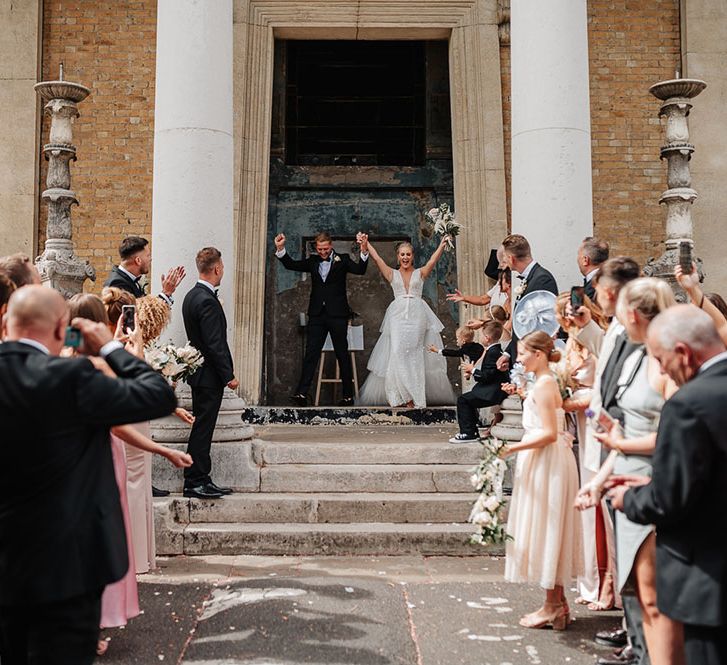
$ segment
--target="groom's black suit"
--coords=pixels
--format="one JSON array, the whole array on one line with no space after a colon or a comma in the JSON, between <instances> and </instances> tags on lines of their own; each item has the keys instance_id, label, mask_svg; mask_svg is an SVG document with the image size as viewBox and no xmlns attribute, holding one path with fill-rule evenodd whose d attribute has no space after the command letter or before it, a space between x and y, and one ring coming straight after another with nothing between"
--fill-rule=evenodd
<instances>
[{"instance_id":1,"label":"groom's black suit","mask_svg":"<svg viewBox=\"0 0 727 665\"><path fill-rule=\"evenodd\" d=\"M689 664L714 665L727 663L727 558L725 554L727 523L727 415L725 392L727 381L727 360L722 360L709 367L683 386L665 404L661 413L653 462L653 474L650 484L632 489L624 495L624 512L632 522L656 525L656 580L658 609L669 617L684 624L687 660Z\"/></svg>"},{"instance_id":2,"label":"groom's black suit","mask_svg":"<svg viewBox=\"0 0 727 665\"><path fill-rule=\"evenodd\" d=\"M109 438L109 426L158 418L170 414L176 405L175 395L164 379L144 362L121 349L112 351L105 359L119 378L111 378L96 370L87 358L54 358L30 345L18 342L0 343L0 421L2 425L0 479L0 642L4 663L26 662L28 653L36 649L36 663L91 663L94 658L100 618L100 598L104 586L125 576L128 566L126 539Z\"/></svg>"},{"instance_id":3,"label":"groom's black suit","mask_svg":"<svg viewBox=\"0 0 727 665\"><path fill-rule=\"evenodd\" d=\"M348 273L362 275L366 272L368 260L353 261L348 254L332 253L330 257L331 267L324 282L320 272L321 258L316 254L300 260L294 260L287 253L278 258L286 269L310 273L312 286L308 310L309 320L307 330L307 340L301 376L295 393L306 395L309 389L327 336L330 333L341 375L343 398L353 398L352 367L347 343L348 325L351 311L348 303L346 289L346 277Z\"/></svg>"},{"instance_id":4,"label":"groom's black suit","mask_svg":"<svg viewBox=\"0 0 727 665\"><path fill-rule=\"evenodd\" d=\"M185 487L191 488L210 482L211 463L210 452L212 438L225 387L234 377L233 362L226 336L227 323L223 308L216 295L210 288L198 282L186 295L182 307L185 330L190 343L201 352L205 362L187 381L192 390L193 411L195 419L189 438L187 452L193 457L193 465L184 470Z\"/></svg>"}]
</instances>

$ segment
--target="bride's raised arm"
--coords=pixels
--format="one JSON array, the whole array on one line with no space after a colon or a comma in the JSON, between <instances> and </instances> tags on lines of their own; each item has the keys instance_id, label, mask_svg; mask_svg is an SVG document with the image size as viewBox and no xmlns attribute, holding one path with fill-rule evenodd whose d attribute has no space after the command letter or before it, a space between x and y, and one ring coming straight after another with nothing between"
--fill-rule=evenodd
<instances>
[{"instance_id":1,"label":"bride's raised arm","mask_svg":"<svg viewBox=\"0 0 727 665\"><path fill-rule=\"evenodd\" d=\"M444 235L438 247L425 265L421 268L420 272L422 279L427 279L427 278L441 257L449 239L449 236Z\"/></svg>"},{"instance_id":2,"label":"bride's raised arm","mask_svg":"<svg viewBox=\"0 0 727 665\"><path fill-rule=\"evenodd\" d=\"M387 281L391 282L393 275L393 269L385 263L373 246L366 238L365 245L361 244L361 252L368 252L371 258L373 259L382 275Z\"/></svg>"}]
</instances>

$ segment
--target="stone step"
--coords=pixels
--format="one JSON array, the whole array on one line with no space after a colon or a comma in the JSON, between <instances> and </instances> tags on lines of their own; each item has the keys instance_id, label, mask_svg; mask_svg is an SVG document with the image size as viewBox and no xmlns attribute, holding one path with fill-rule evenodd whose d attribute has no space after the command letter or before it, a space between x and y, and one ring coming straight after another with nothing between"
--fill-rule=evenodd
<instances>
[{"instance_id":1,"label":"stone step","mask_svg":"<svg viewBox=\"0 0 727 665\"><path fill-rule=\"evenodd\" d=\"M253 452L256 462L266 465L281 464L365 464L459 464L476 465L481 457L482 448L480 444L449 444L447 440L418 442L402 441L382 441L377 438L375 442L359 444L350 442L331 442L289 441L282 442L257 440L253 442Z\"/></svg>"},{"instance_id":2,"label":"stone step","mask_svg":"<svg viewBox=\"0 0 727 665\"><path fill-rule=\"evenodd\" d=\"M176 552L163 552L167 554L199 555L204 554L237 555L251 554L274 555L392 555L412 554L435 555L475 555L501 553L502 548L484 548L468 542L474 526L467 524L400 524L378 523L328 524L229 524L196 523L186 526L175 543Z\"/></svg>"},{"instance_id":3,"label":"stone step","mask_svg":"<svg viewBox=\"0 0 727 665\"><path fill-rule=\"evenodd\" d=\"M262 468L260 474L260 492L356 492L375 493L379 492L462 493L472 493L473 489L470 480L472 465L440 464L436 465L416 464L282 464Z\"/></svg>"},{"instance_id":4,"label":"stone step","mask_svg":"<svg viewBox=\"0 0 727 665\"><path fill-rule=\"evenodd\" d=\"M172 511L175 519L182 523L343 523L366 522L411 523L449 523L466 521L476 497L474 493L467 494L447 493L425 495L406 493L378 493L372 494L352 493L311 494L295 493L234 494L217 501L207 501L177 497L155 500L155 509Z\"/></svg>"},{"instance_id":5,"label":"stone step","mask_svg":"<svg viewBox=\"0 0 727 665\"><path fill-rule=\"evenodd\" d=\"M243 422L256 425L282 424L344 426L393 426L447 424L456 422L456 408L452 406L421 408L355 407L338 408L329 406L313 407L282 407L254 406L243 408L241 416Z\"/></svg>"}]
</instances>

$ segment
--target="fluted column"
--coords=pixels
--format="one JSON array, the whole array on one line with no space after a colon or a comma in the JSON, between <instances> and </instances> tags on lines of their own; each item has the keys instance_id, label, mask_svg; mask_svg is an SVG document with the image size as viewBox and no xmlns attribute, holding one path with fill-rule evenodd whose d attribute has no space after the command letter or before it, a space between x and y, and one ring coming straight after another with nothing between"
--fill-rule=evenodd
<instances>
[{"instance_id":1,"label":"fluted column","mask_svg":"<svg viewBox=\"0 0 727 665\"><path fill-rule=\"evenodd\" d=\"M529 238L536 259L553 272L562 290L581 281L576 264L576 252L582 238L593 233L587 21L586 0L512 0L510 25L512 65L512 230Z\"/></svg>"},{"instance_id":2,"label":"fluted column","mask_svg":"<svg viewBox=\"0 0 727 665\"><path fill-rule=\"evenodd\" d=\"M234 309L235 256L233 237L233 201L232 0L159 0L157 12L157 42L152 233L152 290L158 292L161 274L172 266L183 263L189 273L179 288L169 333L178 343L185 339L181 310L181 300L196 280L195 255L203 246L215 246L221 251L226 272L220 291L228 321L228 336L232 344Z\"/></svg>"}]
</instances>

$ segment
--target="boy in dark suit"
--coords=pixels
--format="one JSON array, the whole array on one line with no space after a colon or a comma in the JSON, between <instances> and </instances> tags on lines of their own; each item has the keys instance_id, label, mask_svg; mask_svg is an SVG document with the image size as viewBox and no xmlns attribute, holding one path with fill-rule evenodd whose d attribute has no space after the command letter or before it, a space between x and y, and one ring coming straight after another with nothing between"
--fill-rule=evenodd
<instances>
[{"instance_id":1,"label":"boy in dark suit","mask_svg":"<svg viewBox=\"0 0 727 665\"><path fill-rule=\"evenodd\" d=\"M331 235L322 231L315 238L316 254L296 261L287 254L284 234L278 234L275 239L276 256L286 269L310 273L312 285L308 311L307 340L300 379L293 395L294 401L300 406L307 406L307 396L327 335L330 333L341 376L343 397L339 406L353 406L353 375L350 355L348 351L348 323L351 313L347 299L346 286L346 274L364 275L368 262L368 253L361 251L361 261L355 262L347 255L334 252Z\"/></svg>"},{"instance_id":2,"label":"boy in dark suit","mask_svg":"<svg viewBox=\"0 0 727 665\"><path fill-rule=\"evenodd\" d=\"M199 275L198 283L185 297L182 308L185 330L191 344L201 352L205 362L187 381L192 390L192 402L195 419L189 438L187 451L193 458L193 465L185 470L183 496L210 499L232 493L232 488L218 487L211 479L211 464L210 451L213 433L226 386L233 390L240 385L234 375L232 358L227 341L227 324L222 305L218 299L217 290L225 273L220 251L213 247L207 247L199 251L196 257L196 264Z\"/></svg>"},{"instance_id":3,"label":"boy in dark suit","mask_svg":"<svg viewBox=\"0 0 727 665\"><path fill-rule=\"evenodd\" d=\"M478 409L501 404L507 395L501 388L502 384L508 381L508 372L497 369L497 362L502 352L499 342L503 332L503 325L496 321L486 321L481 328L480 337L481 342L485 349L481 363L462 364L462 368L466 372L471 372L473 378L476 383L471 391L463 394L457 399L457 415L460 432L448 440L451 443L467 443L479 441L478 424Z\"/></svg>"}]
</instances>

